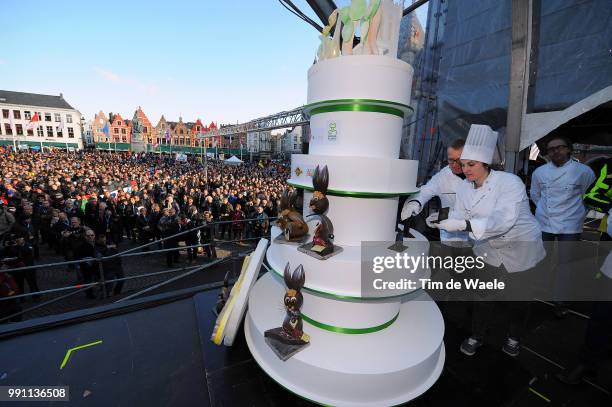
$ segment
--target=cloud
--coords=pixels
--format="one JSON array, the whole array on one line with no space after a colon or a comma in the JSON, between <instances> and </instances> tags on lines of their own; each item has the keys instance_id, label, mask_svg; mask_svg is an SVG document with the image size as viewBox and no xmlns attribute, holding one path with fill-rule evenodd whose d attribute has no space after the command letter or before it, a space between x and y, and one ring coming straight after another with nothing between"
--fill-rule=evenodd
<instances>
[{"instance_id":1,"label":"cloud","mask_svg":"<svg viewBox=\"0 0 612 407\"><path fill-rule=\"evenodd\" d=\"M152 95L157 93L159 89L157 85L150 83L146 83L137 79L129 78L120 75L114 72L100 67L94 66L93 69L96 73L100 77L112 83L128 87L139 90L139 91L146 92Z\"/></svg>"}]
</instances>

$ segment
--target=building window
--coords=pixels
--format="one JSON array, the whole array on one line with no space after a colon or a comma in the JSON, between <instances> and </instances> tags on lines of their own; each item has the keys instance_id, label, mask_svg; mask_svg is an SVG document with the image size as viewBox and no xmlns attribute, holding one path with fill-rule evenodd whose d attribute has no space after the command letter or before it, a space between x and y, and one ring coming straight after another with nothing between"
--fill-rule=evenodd
<instances>
[{"instance_id":1,"label":"building window","mask_svg":"<svg viewBox=\"0 0 612 407\"><path fill-rule=\"evenodd\" d=\"M9 110L7 109L3 109L2 112L3 118L8 119L9 117Z\"/></svg>"},{"instance_id":2,"label":"building window","mask_svg":"<svg viewBox=\"0 0 612 407\"><path fill-rule=\"evenodd\" d=\"M21 119L21 112L18 110L13 110L13 115L14 119Z\"/></svg>"},{"instance_id":3,"label":"building window","mask_svg":"<svg viewBox=\"0 0 612 407\"><path fill-rule=\"evenodd\" d=\"M71 127L66 128L68 129L68 137L70 138L74 138L74 129Z\"/></svg>"},{"instance_id":4,"label":"building window","mask_svg":"<svg viewBox=\"0 0 612 407\"><path fill-rule=\"evenodd\" d=\"M8 135L12 135L13 133L12 134L12 129L9 123L5 123L5 134Z\"/></svg>"},{"instance_id":5,"label":"building window","mask_svg":"<svg viewBox=\"0 0 612 407\"><path fill-rule=\"evenodd\" d=\"M39 137L43 137L44 135L43 131L43 127L42 126L38 126L37 131L38 138Z\"/></svg>"},{"instance_id":6,"label":"building window","mask_svg":"<svg viewBox=\"0 0 612 407\"><path fill-rule=\"evenodd\" d=\"M47 137L53 137L53 126L46 126L47 133Z\"/></svg>"},{"instance_id":7,"label":"building window","mask_svg":"<svg viewBox=\"0 0 612 407\"><path fill-rule=\"evenodd\" d=\"M21 124L16 124L16 134L19 135L23 135L23 128Z\"/></svg>"},{"instance_id":8,"label":"building window","mask_svg":"<svg viewBox=\"0 0 612 407\"><path fill-rule=\"evenodd\" d=\"M32 136L34 135L33 133L33 129L27 129L27 134L28 136Z\"/></svg>"},{"instance_id":9,"label":"building window","mask_svg":"<svg viewBox=\"0 0 612 407\"><path fill-rule=\"evenodd\" d=\"M62 138L63 136L63 128L58 127L56 128L57 136L58 138Z\"/></svg>"},{"instance_id":10,"label":"building window","mask_svg":"<svg viewBox=\"0 0 612 407\"><path fill-rule=\"evenodd\" d=\"M122 142L124 143L128 142L127 141L126 137L122 137Z\"/></svg>"},{"instance_id":11,"label":"building window","mask_svg":"<svg viewBox=\"0 0 612 407\"><path fill-rule=\"evenodd\" d=\"M45 111L45 121L49 122L52 121L51 116L51 114L50 113L46 113Z\"/></svg>"},{"instance_id":12,"label":"building window","mask_svg":"<svg viewBox=\"0 0 612 407\"><path fill-rule=\"evenodd\" d=\"M27 120L31 120L31 112L29 111L24 111L24 118Z\"/></svg>"},{"instance_id":13,"label":"building window","mask_svg":"<svg viewBox=\"0 0 612 407\"><path fill-rule=\"evenodd\" d=\"M146 133L147 133L148 130L146 126L143 127L143 132Z\"/></svg>"},{"instance_id":14,"label":"building window","mask_svg":"<svg viewBox=\"0 0 612 407\"><path fill-rule=\"evenodd\" d=\"M60 113L54 113L54 116L55 122L59 122L61 121L61 117Z\"/></svg>"},{"instance_id":15,"label":"building window","mask_svg":"<svg viewBox=\"0 0 612 407\"><path fill-rule=\"evenodd\" d=\"M126 129L124 128L122 128L121 131L122 134L126 134Z\"/></svg>"},{"instance_id":16,"label":"building window","mask_svg":"<svg viewBox=\"0 0 612 407\"><path fill-rule=\"evenodd\" d=\"M117 126L121 126L121 122L119 119L116 123Z\"/></svg>"},{"instance_id":17,"label":"building window","mask_svg":"<svg viewBox=\"0 0 612 407\"><path fill-rule=\"evenodd\" d=\"M112 129L114 130L114 134L119 134L119 129L117 128Z\"/></svg>"},{"instance_id":18,"label":"building window","mask_svg":"<svg viewBox=\"0 0 612 407\"><path fill-rule=\"evenodd\" d=\"M72 117L69 113L68 115L67 113L66 118L67 123L72 123Z\"/></svg>"}]
</instances>

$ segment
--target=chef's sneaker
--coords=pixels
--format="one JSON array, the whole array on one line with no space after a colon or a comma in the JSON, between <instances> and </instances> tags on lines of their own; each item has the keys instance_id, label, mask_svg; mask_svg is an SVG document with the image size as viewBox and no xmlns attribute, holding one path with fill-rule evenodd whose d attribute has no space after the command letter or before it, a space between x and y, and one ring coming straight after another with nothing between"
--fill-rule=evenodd
<instances>
[{"instance_id":1,"label":"chef's sneaker","mask_svg":"<svg viewBox=\"0 0 612 407\"><path fill-rule=\"evenodd\" d=\"M510 356L515 357L519 355L520 349L520 345L519 341L511 337L507 337L506 341L502 347L502 351Z\"/></svg>"},{"instance_id":2,"label":"chef's sneaker","mask_svg":"<svg viewBox=\"0 0 612 407\"><path fill-rule=\"evenodd\" d=\"M463 342L460 347L461 352L469 356L473 356L476 352L477 349L481 346L482 346L482 340L479 339L474 337L470 337L463 341Z\"/></svg>"}]
</instances>

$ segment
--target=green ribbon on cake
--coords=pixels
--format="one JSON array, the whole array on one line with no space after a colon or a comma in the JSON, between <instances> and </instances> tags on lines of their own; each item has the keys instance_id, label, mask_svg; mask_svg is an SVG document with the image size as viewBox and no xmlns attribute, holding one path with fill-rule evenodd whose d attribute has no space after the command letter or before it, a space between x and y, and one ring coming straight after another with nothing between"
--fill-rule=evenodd
<instances>
[{"instance_id":1,"label":"green ribbon on cake","mask_svg":"<svg viewBox=\"0 0 612 407\"><path fill-rule=\"evenodd\" d=\"M390 326L399 317L399 311L391 320L377 326L364 328L351 328L339 327L323 323L315 320L307 316L302 313L301 316L303 320L316 327L333 332L345 334L367 334L376 332L384 329Z\"/></svg>"},{"instance_id":2,"label":"green ribbon on cake","mask_svg":"<svg viewBox=\"0 0 612 407\"><path fill-rule=\"evenodd\" d=\"M395 102L373 99L339 99L337 100L329 100L314 103L304 106L303 111L307 114L311 116L324 113L345 111L354 112L373 112L393 115L403 119L407 114L411 114L413 110L410 106Z\"/></svg>"},{"instance_id":3,"label":"green ribbon on cake","mask_svg":"<svg viewBox=\"0 0 612 407\"><path fill-rule=\"evenodd\" d=\"M328 189L325 195L338 196L342 196L360 198L391 198L400 196L404 196L416 194L419 191L403 192L374 192L352 191L336 190L332 189ZM287 180L287 184L292 186L298 188L310 191L314 191L314 187L300 184L298 184Z\"/></svg>"}]
</instances>

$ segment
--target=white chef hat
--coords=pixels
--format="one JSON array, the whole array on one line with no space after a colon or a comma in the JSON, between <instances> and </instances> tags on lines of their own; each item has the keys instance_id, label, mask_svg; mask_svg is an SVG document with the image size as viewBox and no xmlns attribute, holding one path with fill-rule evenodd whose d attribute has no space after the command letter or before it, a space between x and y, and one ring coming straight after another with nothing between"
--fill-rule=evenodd
<instances>
[{"instance_id":1,"label":"white chef hat","mask_svg":"<svg viewBox=\"0 0 612 407\"><path fill-rule=\"evenodd\" d=\"M497 143L498 133L492 130L488 125L472 124L469 131L460 159L465 160L473 160L482 162L488 164L492 163Z\"/></svg>"}]
</instances>

